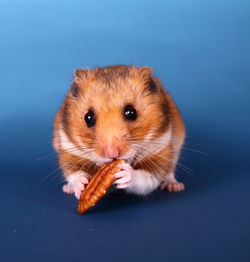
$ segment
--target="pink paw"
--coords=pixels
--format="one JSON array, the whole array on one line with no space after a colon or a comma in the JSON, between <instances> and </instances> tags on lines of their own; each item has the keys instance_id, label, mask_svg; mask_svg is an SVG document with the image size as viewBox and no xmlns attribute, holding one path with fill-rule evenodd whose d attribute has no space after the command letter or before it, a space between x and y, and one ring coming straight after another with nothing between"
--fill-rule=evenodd
<instances>
[{"instance_id":1,"label":"pink paw","mask_svg":"<svg viewBox=\"0 0 250 262\"><path fill-rule=\"evenodd\" d=\"M162 189L170 192L179 192L185 189L185 188L184 184L176 181L176 182L171 183L167 183L167 184L162 186Z\"/></svg>"},{"instance_id":2,"label":"pink paw","mask_svg":"<svg viewBox=\"0 0 250 262\"><path fill-rule=\"evenodd\" d=\"M88 184L89 181L88 180L84 175L79 175L81 176L77 176L76 179L74 179L73 183L69 183L63 186L63 191L69 194L75 194L76 198L78 198L79 199L83 190L85 189L85 185Z\"/></svg>"},{"instance_id":3,"label":"pink paw","mask_svg":"<svg viewBox=\"0 0 250 262\"><path fill-rule=\"evenodd\" d=\"M77 199L78 198L79 199L83 190L85 189L85 185L88 184L89 181L88 180L85 176L81 175L83 176L79 176L76 180L73 186L75 195Z\"/></svg>"},{"instance_id":4,"label":"pink paw","mask_svg":"<svg viewBox=\"0 0 250 262\"><path fill-rule=\"evenodd\" d=\"M63 185L63 192L64 192L68 194L73 194L74 192L73 187L71 185L67 184L65 185Z\"/></svg>"},{"instance_id":5,"label":"pink paw","mask_svg":"<svg viewBox=\"0 0 250 262\"><path fill-rule=\"evenodd\" d=\"M129 186L130 182L131 182L133 169L130 164L125 163L118 166L123 170L119 172L117 172L114 176L118 179L113 183L115 183L117 188L119 189L126 188Z\"/></svg>"}]
</instances>

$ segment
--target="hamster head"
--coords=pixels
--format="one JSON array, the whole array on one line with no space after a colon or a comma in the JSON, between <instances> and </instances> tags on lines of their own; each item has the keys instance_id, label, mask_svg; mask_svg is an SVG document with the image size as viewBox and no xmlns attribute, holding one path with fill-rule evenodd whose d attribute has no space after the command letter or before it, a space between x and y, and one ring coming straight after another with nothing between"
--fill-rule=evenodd
<instances>
[{"instance_id":1,"label":"hamster head","mask_svg":"<svg viewBox=\"0 0 250 262\"><path fill-rule=\"evenodd\" d=\"M74 80L65 100L62 110L62 124L66 133L77 149L81 152L82 156L96 162L107 162L113 159L123 159L132 162L142 154L146 154L150 152L149 145L166 132L167 127L169 123L168 114L168 105L166 99L166 94L158 79L152 76L152 70L148 67L123 66L119 65L92 69L94 70L80 69L76 70Z\"/></svg>"}]
</instances>

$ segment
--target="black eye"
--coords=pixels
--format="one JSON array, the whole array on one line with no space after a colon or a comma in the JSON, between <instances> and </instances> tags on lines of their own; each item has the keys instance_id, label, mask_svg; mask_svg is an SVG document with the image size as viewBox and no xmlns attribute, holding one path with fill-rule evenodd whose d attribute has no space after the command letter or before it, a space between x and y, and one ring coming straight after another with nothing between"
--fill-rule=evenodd
<instances>
[{"instance_id":1,"label":"black eye","mask_svg":"<svg viewBox=\"0 0 250 262\"><path fill-rule=\"evenodd\" d=\"M135 108L131 105L127 105L126 107L125 105L124 112L124 116L126 120L130 121L134 121L137 117L137 113Z\"/></svg>"},{"instance_id":2,"label":"black eye","mask_svg":"<svg viewBox=\"0 0 250 262\"><path fill-rule=\"evenodd\" d=\"M94 113L92 110L89 110L86 114L84 118L85 121L88 127L90 127L94 126L96 121Z\"/></svg>"}]
</instances>

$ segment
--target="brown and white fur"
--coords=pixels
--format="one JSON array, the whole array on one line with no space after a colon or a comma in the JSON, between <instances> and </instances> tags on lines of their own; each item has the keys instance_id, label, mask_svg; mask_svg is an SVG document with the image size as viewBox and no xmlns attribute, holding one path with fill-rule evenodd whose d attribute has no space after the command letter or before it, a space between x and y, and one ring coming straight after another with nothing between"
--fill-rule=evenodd
<instances>
[{"instance_id":1,"label":"brown and white fur","mask_svg":"<svg viewBox=\"0 0 250 262\"><path fill-rule=\"evenodd\" d=\"M141 67L119 65L92 69L79 69L75 71L74 80L59 111L55 117L54 128L54 145L59 157L59 162L67 184L63 186L63 192L72 193L78 198L94 172L104 163L116 159L123 159L127 162L122 165L122 171L116 174L117 179L115 183L117 188L123 188L125 191L139 195L145 195L160 187L173 193L184 189L184 185L175 179L175 169L185 137L185 130L183 122L175 103L162 85L159 79L152 75L152 70L148 67ZM134 121L129 121L124 118L124 109L125 105L131 105L136 109L137 117ZM96 121L94 126L88 128L83 117L90 109L94 112Z\"/></svg>"}]
</instances>

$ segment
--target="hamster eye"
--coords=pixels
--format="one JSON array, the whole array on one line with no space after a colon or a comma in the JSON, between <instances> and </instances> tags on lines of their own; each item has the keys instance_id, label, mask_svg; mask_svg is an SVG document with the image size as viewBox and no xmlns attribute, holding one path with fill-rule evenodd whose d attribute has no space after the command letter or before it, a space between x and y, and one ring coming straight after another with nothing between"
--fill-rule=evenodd
<instances>
[{"instance_id":1,"label":"hamster eye","mask_svg":"<svg viewBox=\"0 0 250 262\"><path fill-rule=\"evenodd\" d=\"M94 126L96 121L95 116L93 110L89 110L85 115L84 119L88 127L90 127Z\"/></svg>"},{"instance_id":2,"label":"hamster eye","mask_svg":"<svg viewBox=\"0 0 250 262\"><path fill-rule=\"evenodd\" d=\"M137 117L137 113L135 108L131 105L127 105L126 107L125 105L124 112L124 116L126 120L130 121L134 121Z\"/></svg>"}]
</instances>

